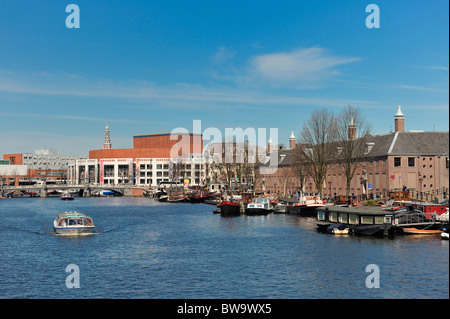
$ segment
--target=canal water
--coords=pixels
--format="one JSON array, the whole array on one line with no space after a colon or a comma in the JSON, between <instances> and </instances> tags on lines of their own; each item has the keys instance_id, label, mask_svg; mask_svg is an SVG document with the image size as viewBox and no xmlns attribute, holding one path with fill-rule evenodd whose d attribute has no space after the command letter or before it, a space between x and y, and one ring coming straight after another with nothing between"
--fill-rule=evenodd
<instances>
[{"instance_id":1,"label":"canal water","mask_svg":"<svg viewBox=\"0 0 450 319\"><path fill-rule=\"evenodd\" d=\"M293 215L245 216L225 218L213 213L214 206L202 204L174 204L162 203L146 198L77 198L73 201L62 201L56 198L0 199L0 298L94 298L229 299L279 299L432 298L449 298L449 243L436 236L404 236L393 239L348 236L338 237L317 232L310 219ZM76 210L93 218L97 231L96 235L80 237L57 236L53 232L53 221L57 213ZM78 266L80 287L69 289L66 285L66 279L76 273L66 272L66 267L72 264ZM367 265L377 265L379 272L379 288L367 288L366 279L373 284L377 279L373 266L366 272Z\"/></svg>"}]
</instances>

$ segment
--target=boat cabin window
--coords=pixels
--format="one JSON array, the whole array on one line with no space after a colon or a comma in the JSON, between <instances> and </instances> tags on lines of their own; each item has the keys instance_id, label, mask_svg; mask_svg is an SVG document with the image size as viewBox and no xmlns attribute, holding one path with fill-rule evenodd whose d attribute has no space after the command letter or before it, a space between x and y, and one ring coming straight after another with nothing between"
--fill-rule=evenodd
<instances>
[{"instance_id":1,"label":"boat cabin window","mask_svg":"<svg viewBox=\"0 0 450 319\"><path fill-rule=\"evenodd\" d=\"M349 214L349 224L358 224L358 215L354 214Z\"/></svg>"},{"instance_id":2,"label":"boat cabin window","mask_svg":"<svg viewBox=\"0 0 450 319\"><path fill-rule=\"evenodd\" d=\"M371 216L361 216L361 224L373 224L373 217Z\"/></svg>"},{"instance_id":3,"label":"boat cabin window","mask_svg":"<svg viewBox=\"0 0 450 319\"><path fill-rule=\"evenodd\" d=\"M330 213L330 221L332 222L336 222L338 221L337 217L337 213Z\"/></svg>"},{"instance_id":4,"label":"boat cabin window","mask_svg":"<svg viewBox=\"0 0 450 319\"><path fill-rule=\"evenodd\" d=\"M318 211L318 220L325 220L325 212L323 211Z\"/></svg>"},{"instance_id":5,"label":"boat cabin window","mask_svg":"<svg viewBox=\"0 0 450 319\"><path fill-rule=\"evenodd\" d=\"M375 224L384 224L384 216L380 216L382 217L375 217Z\"/></svg>"},{"instance_id":6,"label":"boat cabin window","mask_svg":"<svg viewBox=\"0 0 450 319\"><path fill-rule=\"evenodd\" d=\"M347 213L341 213L339 216L339 222L342 223L347 223L348 215Z\"/></svg>"}]
</instances>

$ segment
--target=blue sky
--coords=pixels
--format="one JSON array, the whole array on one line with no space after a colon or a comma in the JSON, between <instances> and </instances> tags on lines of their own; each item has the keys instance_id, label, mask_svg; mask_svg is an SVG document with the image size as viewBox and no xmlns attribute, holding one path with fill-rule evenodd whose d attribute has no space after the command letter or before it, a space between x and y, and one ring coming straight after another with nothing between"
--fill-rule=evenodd
<instances>
[{"instance_id":1,"label":"blue sky","mask_svg":"<svg viewBox=\"0 0 450 319\"><path fill-rule=\"evenodd\" d=\"M359 107L365 117L372 123L375 134L387 133L394 125L393 116L400 104L405 115L406 130L449 131L449 4L447 0L421 1L249 1L99 1L1 0L0 6L0 154L30 152L43 147L58 149L63 154L87 154L89 150L101 148L106 118L109 124L113 148L131 148L133 135L169 132L180 126L192 131L193 120L202 120L202 130L213 126L224 132L224 128L279 128L279 142L287 143L292 127L297 137L303 125L315 108L327 108L336 113L348 105ZM80 29L66 28L66 5L76 3L80 10ZM366 28L366 5L376 3L380 10L380 29Z\"/></svg>"}]
</instances>

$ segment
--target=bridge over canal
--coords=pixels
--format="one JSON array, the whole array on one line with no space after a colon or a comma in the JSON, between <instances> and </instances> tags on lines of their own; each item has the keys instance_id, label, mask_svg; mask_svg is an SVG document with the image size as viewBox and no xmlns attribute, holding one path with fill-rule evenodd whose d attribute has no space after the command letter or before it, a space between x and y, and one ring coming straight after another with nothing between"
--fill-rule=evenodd
<instances>
[{"instance_id":1,"label":"bridge over canal","mask_svg":"<svg viewBox=\"0 0 450 319\"><path fill-rule=\"evenodd\" d=\"M50 192L55 190L64 192L65 191L78 191L81 196L85 197L89 197L98 192L103 191L113 191L125 196L133 196L133 189L140 190L146 190L146 188L133 186L129 185L113 185L115 186L107 185L63 185L30 185L8 186L4 186L0 188L0 197L2 196L7 197L12 196L13 193L17 191L31 193L33 193L40 197L44 198L48 197L49 193Z\"/></svg>"}]
</instances>

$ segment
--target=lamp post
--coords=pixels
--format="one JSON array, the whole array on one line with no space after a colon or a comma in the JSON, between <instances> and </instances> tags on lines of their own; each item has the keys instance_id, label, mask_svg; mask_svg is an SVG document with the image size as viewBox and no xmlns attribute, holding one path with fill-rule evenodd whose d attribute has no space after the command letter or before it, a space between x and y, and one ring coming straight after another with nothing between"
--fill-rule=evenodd
<instances>
[{"instance_id":1,"label":"lamp post","mask_svg":"<svg viewBox=\"0 0 450 319\"><path fill-rule=\"evenodd\" d=\"M332 193L331 188L332 184L331 180L328 182L329 188L330 199L332 197Z\"/></svg>"},{"instance_id":2,"label":"lamp post","mask_svg":"<svg viewBox=\"0 0 450 319\"><path fill-rule=\"evenodd\" d=\"M419 186L420 198L422 201L423 197L422 190L422 185L423 179L421 175L420 174L419 172Z\"/></svg>"},{"instance_id":3,"label":"lamp post","mask_svg":"<svg viewBox=\"0 0 450 319\"><path fill-rule=\"evenodd\" d=\"M367 172L364 168L360 179L362 191L362 198L365 199L366 199L366 190L367 176Z\"/></svg>"}]
</instances>

